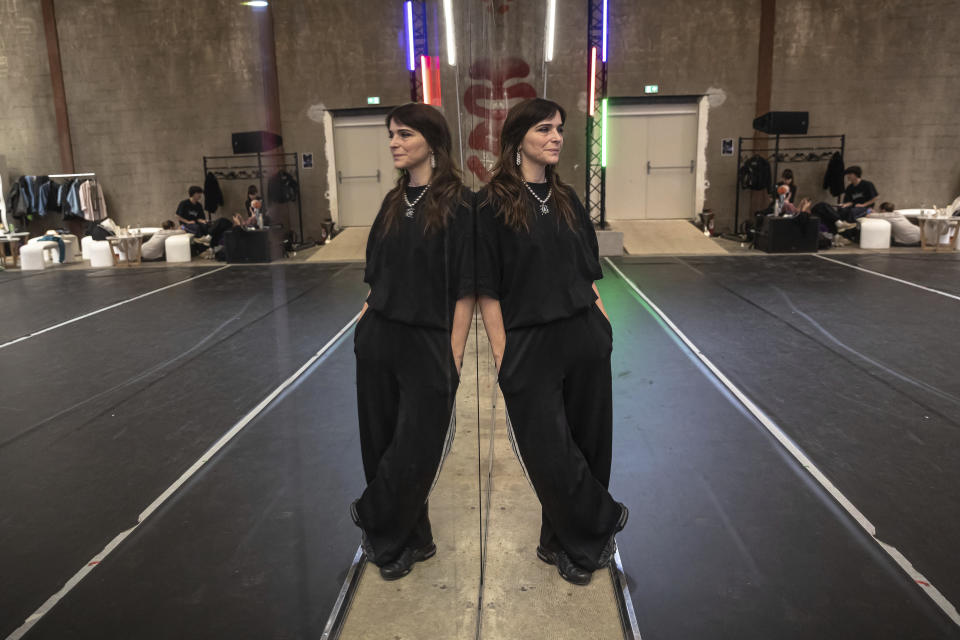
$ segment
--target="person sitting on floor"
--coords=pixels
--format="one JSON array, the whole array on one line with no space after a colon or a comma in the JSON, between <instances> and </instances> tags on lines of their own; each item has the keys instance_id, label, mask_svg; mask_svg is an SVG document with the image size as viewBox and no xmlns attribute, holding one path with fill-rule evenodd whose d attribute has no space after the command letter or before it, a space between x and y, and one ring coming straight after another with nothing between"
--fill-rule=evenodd
<instances>
[{"instance_id":1,"label":"person sitting on floor","mask_svg":"<svg viewBox=\"0 0 960 640\"><path fill-rule=\"evenodd\" d=\"M895 210L894 204L887 202L883 202L879 207L879 211L874 211L867 215L868 218L878 218L887 220L891 224L892 246L920 246L920 231L919 226L913 223L900 213Z\"/></svg>"},{"instance_id":2,"label":"person sitting on floor","mask_svg":"<svg viewBox=\"0 0 960 640\"><path fill-rule=\"evenodd\" d=\"M244 207L244 211L249 215L252 211L252 202L261 200L260 199L257 185L250 184L247 191L247 196Z\"/></svg>"},{"instance_id":3,"label":"person sitting on floor","mask_svg":"<svg viewBox=\"0 0 960 640\"><path fill-rule=\"evenodd\" d=\"M782 185L788 187L789 191L786 198L786 202L792 204L796 204L796 196L798 188L794 181L794 176L791 169L785 169L782 174L781 180L777 183L777 187Z\"/></svg>"},{"instance_id":4,"label":"person sitting on floor","mask_svg":"<svg viewBox=\"0 0 960 640\"><path fill-rule=\"evenodd\" d=\"M844 192L841 209L849 209L845 214L845 219L850 222L866 214L869 209L873 207L878 198L878 191L872 182L862 179L862 169L858 166L854 165L847 168L844 173L844 177L848 184Z\"/></svg>"},{"instance_id":5,"label":"person sitting on floor","mask_svg":"<svg viewBox=\"0 0 960 640\"><path fill-rule=\"evenodd\" d=\"M198 238L206 236L208 232L207 221L204 216L203 206L200 203L204 192L202 188L198 186L190 186L188 192L188 199L181 201L177 208L176 215L180 223L183 230L193 234Z\"/></svg>"},{"instance_id":6,"label":"person sitting on floor","mask_svg":"<svg viewBox=\"0 0 960 640\"><path fill-rule=\"evenodd\" d=\"M789 216L793 216L802 213L810 213L812 206L812 201L808 198L804 198L800 200L799 205L795 205L791 202L789 200L785 202L782 211L782 215Z\"/></svg>"},{"instance_id":7,"label":"person sitting on floor","mask_svg":"<svg viewBox=\"0 0 960 640\"><path fill-rule=\"evenodd\" d=\"M165 220L161 226L161 230L157 232L150 238L144 242L141 248L141 257L143 261L154 261L163 259L165 252L165 240L170 236L184 233L184 231L176 228L176 224L171 220Z\"/></svg>"}]
</instances>

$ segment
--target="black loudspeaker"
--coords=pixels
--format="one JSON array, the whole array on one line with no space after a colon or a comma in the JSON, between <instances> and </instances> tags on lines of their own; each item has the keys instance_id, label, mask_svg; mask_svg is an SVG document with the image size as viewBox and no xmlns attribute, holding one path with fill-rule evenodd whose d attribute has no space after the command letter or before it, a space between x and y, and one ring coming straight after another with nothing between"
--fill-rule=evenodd
<instances>
[{"instance_id":1,"label":"black loudspeaker","mask_svg":"<svg viewBox=\"0 0 960 640\"><path fill-rule=\"evenodd\" d=\"M267 131L254 131L246 132L232 133L232 141L233 153L239 154L265 152L279 147L283 144L281 136Z\"/></svg>"},{"instance_id":2,"label":"black loudspeaker","mask_svg":"<svg viewBox=\"0 0 960 640\"><path fill-rule=\"evenodd\" d=\"M227 263L266 263L283 258L283 230L279 227L271 227L260 230L250 230L234 229L224 234L224 244Z\"/></svg>"},{"instance_id":3,"label":"black loudspeaker","mask_svg":"<svg viewBox=\"0 0 960 640\"><path fill-rule=\"evenodd\" d=\"M777 111L773 111L765 114L757 118L753 121L753 128L758 131L770 134L796 134L803 135L808 132L809 112Z\"/></svg>"},{"instance_id":4,"label":"black loudspeaker","mask_svg":"<svg viewBox=\"0 0 960 640\"><path fill-rule=\"evenodd\" d=\"M767 216L757 213L755 217L755 229L754 244L756 248L768 253L791 253L804 252L813 253L817 252L819 235L819 218L815 216L799 217L779 217Z\"/></svg>"}]
</instances>

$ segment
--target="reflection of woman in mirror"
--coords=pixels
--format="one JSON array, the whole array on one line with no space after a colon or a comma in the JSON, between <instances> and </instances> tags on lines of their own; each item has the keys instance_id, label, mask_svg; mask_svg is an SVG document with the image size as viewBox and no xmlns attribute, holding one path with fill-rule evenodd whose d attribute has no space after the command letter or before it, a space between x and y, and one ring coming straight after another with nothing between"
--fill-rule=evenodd
<instances>
[{"instance_id":1,"label":"reflection of woman in mirror","mask_svg":"<svg viewBox=\"0 0 960 640\"><path fill-rule=\"evenodd\" d=\"M588 216L572 189L560 181L555 169L562 148L565 111L554 102L530 98L509 110L501 135L500 154L489 185L477 195L477 288L484 324L493 349L513 437L520 459L542 505L542 524L537 555L541 560L556 565L561 576L573 584L588 584L592 571L608 565L615 550L614 535L626 525L627 508L613 499L607 490L612 456L612 393L610 359L613 332L594 281L602 277L596 235Z\"/></svg>"},{"instance_id":2,"label":"reflection of woman in mirror","mask_svg":"<svg viewBox=\"0 0 960 640\"><path fill-rule=\"evenodd\" d=\"M371 289L355 331L359 426L362 456L367 486L361 497L351 505L351 516L362 532L364 552L387 580L407 576L414 563L431 557L436 551L428 515L427 500L451 434L451 416L474 300L472 193L465 188L451 154L451 136L444 118L435 108L421 104L408 104L392 110L386 120L394 166L402 171L395 187L386 195L368 236L365 276Z\"/></svg>"}]
</instances>

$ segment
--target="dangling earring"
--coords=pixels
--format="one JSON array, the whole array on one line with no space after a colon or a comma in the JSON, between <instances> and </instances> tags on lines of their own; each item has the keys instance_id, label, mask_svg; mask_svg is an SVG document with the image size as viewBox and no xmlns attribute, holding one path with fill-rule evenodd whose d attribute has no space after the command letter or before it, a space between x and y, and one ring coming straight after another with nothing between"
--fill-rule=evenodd
<instances>
[{"instance_id":1,"label":"dangling earring","mask_svg":"<svg viewBox=\"0 0 960 640\"><path fill-rule=\"evenodd\" d=\"M436 159L435 154L431 151L430 164L431 168L436 168Z\"/></svg>"},{"instance_id":2,"label":"dangling earring","mask_svg":"<svg viewBox=\"0 0 960 640\"><path fill-rule=\"evenodd\" d=\"M516 159L516 164L518 167L521 166L521 153L519 149L517 150Z\"/></svg>"}]
</instances>

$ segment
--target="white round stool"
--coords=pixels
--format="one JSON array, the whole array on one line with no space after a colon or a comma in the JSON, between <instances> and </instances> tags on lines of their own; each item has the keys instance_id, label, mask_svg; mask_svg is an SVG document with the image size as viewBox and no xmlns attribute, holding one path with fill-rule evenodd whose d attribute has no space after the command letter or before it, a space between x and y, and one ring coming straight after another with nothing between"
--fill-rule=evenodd
<instances>
[{"instance_id":1,"label":"white round stool","mask_svg":"<svg viewBox=\"0 0 960 640\"><path fill-rule=\"evenodd\" d=\"M86 235L81 240L81 246L82 260L91 260L91 255L92 243L96 242L92 236Z\"/></svg>"},{"instance_id":2,"label":"white round stool","mask_svg":"<svg viewBox=\"0 0 960 640\"><path fill-rule=\"evenodd\" d=\"M891 237L891 225L889 221L883 219L861 218L860 223L860 247L864 249L886 249L890 247Z\"/></svg>"},{"instance_id":3,"label":"white round stool","mask_svg":"<svg viewBox=\"0 0 960 640\"><path fill-rule=\"evenodd\" d=\"M178 234L167 237L164 243L166 262L191 262L190 246L191 240L191 234Z\"/></svg>"},{"instance_id":4,"label":"white round stool","mask_svg":"<svg viewBox=\"0 0 960 640\"><path fill-rule=\"evenodd\" d=\"M88 244L91 267L102 268L111 267L115 266L113 252L109 242L105 241L97 241L91 239Z\"/></svg>"},{"instance_id":5,"label":"white round stool","mask_svg":"<svg viewBox=\"0 0 960 640\"><path fill-rule=\"evenodd\" d=\"M20 266L22 270L42 270L46 268L45 247L43 243L29 243L20 248Z\"/></svg>"}]
</instances>

